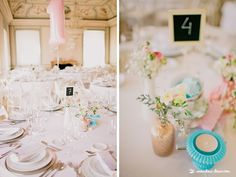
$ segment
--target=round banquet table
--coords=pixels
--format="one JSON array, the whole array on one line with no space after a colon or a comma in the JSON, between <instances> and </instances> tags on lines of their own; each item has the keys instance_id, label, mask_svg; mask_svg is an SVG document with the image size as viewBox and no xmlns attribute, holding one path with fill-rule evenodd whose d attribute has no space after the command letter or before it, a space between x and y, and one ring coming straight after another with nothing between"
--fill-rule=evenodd
<instances>
[{"instance_id":1,"label":"round banquet table","mask_svg":"<svg viewBox=\"0 0 236 177\"><path fill-rule=\"evenodd\" d=\"M235 139L236 135L236 129L232 129L233 123L233 119L228 115L225 119L225 126L218 125L216 131L223 136L226 142L227 150L225 158L212 168L224 173L221 174L213 173L204 174L199 172L193 167L191 159L185 150L177 150L175 149L171 155L167 157L160 157L155 155L152 148L150 131L151 127L150 122L148 123L144 121L142 111L143 105L137 101L137 97L143 92L143 79L134 75L125 73L122 76L124 81L120 88L120 177L169 177L173 176L190 177L201 177L206 176L211 177L215 176L228 177L234 177L236 173L235 162L236 164L236 143ZM162 93L174 82L178 79L184 76L194 76L199 78L203 84L204 94L203 96L207 98L211 90L217 86L221 81L221 77L214 67L215 58L200 52L195 49L184 55L180 56L177 58L168 58L168 64L162 68L155 79L155 91L157 96ZM133 46L138 44L131 42Z\"/></svg>"},{"instance_id":2,"label":"round banquet table","mask_svg":"<svg viewBox=\"0 0 236 177\"><path fill-rule=\"evenodd\" d=\"M95 143L103 143L107 144L110 150L116 152L116 133L110 133L110 126L112 118L116 121L116 115L105 112L101 114L101 118L97 126L93 129L87 132L82 134L84 136L75 141L69 142L62 146L56 146L62 149L62 151L55 152L58 159L65 163L71 162L78 163L82 160L88 157L88 154L84 151L91 150L92 145ZM43 140L55 146L53 143L52 144L53 140L60 140L61 137L63 137L63 126L64 110L53 112L42 112L40 118L45 119L44 125L44 129L41 133L30 135L25 136L21 141L23 145L25 144L29 144L29 142L39 142ZM19 175L13 174L7 171L4 164L6 158L0 159L0 177L10 177L23 176ZM64 170L58 172L56 176L67 177L72 177L76 175L73 169L67 166ZM26 123L18 124L18 126L26 128ZM32 177L40 176L36 174L34 175L26 175ZM1 146L1 151L4 150Z\"/></svg>"}]
</instances>

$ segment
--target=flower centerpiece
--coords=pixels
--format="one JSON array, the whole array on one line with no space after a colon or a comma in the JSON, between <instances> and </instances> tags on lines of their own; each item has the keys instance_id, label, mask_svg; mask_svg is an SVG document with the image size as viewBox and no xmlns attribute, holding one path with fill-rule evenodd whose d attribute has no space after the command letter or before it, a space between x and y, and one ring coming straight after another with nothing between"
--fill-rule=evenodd
<instances>
[{"instance_id":1,"label":"flower centerpiece","mask_svg":"<svg viewBox=\"0 0 236 177\"><path fill-rule=\"evenodd\" d=\"M234 54L228 54L230 55L223 56L220 60L220 70L223 77L226 81L231 82L229 81L236 82L236 56L232 55Z\"/></svg>"},{"instance_id":2,"label":"flower centerpiece","mask_svg":"<svg viewBox=\"0 0 236 177\"><path fill-rule=\"evenodd\" d=\"M128 66L130 71L134 73L138 73L141 76L148 79L152 79L157 73L161 67L167 63L167 61L163 54L160 52L156 51L152 51L151 48L150 42L146 42L145 44L138 48L138 50L134 52L133 56Z\"/></svg>"},{"instance_id":3,"label":"flower centerpiece","mask_svg":"<svg viewBox=\"0 0 236 177\"><path fill-rule=\"evenodd\" d=\"M97 121L95 121L101 117L99 116L101 115L97 114L97 112L100 108L100 106L98 104L89 102L87 105L85 105L79 104L79 108L78 113L75 117L80 119L80 120L85 126L87 123L87 126L95 126L97 125Z\"/></svg>"},{"instance_id":4,"label":"flower centerpiece","mask_svg":"<svg viewBox=\"0 0 236 177\"><path fill-rule=\"evenodd\" d=\"M225 111L232 113L233 113L235 121L234 122L234 126L232 127L236 128L236 56L232 54L228 54L230 55L223 56L220 60L220 70L225 83L227 85L226 90L222 98L222 105Z\"/></svg>"},{"instance_id":5,"label":"flower centerpiece","mask_svg":"<svg viewBox=\"0 0 236 177\"><path fill-rule=\"evenodd\" d=\"M178 124L181 129L185 128L184 127L184 120L191 118L192 114L191 111L188 110L187 105L188 107L187 100L185 94L184 87L181 85L178 86L168 91L162 96L158 96L154 98L152 98L148 95L142 95L137 98L137 99L143 103L148 106L148 108L156 114L158 119L160 120L161 126L165 126L173 120Z\"/></svg>"},{"instance_id":6,"label":"flower centerpiece","mask_svg":"<svg viewBox=\"0 0 236 177\"><path fill-rule=\"evenodd\" d=\"M155 96L155 81L154 79L161 67L167 63L167 61L163 54L160 52L156 51L152 51L150 42L147 42L142 45L139 45L138 49L134 52L130 61L128 65L128 72L130 72L140 76L143 80L143 89L142 94L147 94L151 96ZM146 116L148 113L144 111L143 111Z\"/></svg>"},{"instance_id":7,"label":"flower centerpiece","mask_svg":"<svg viewBox=\"0 0 236 177\"><path fill-rule=\"evenodd\" d=\"M169 155L172 151L174 146L174 138L175 134L174 132L174 128L172 124L173 120L179 125L182 130L184 126L184 120L191 117L191 113L187 108L187 104L186 97L184 91L184 87L179 86L176 88L172 89L164 94L163 96L158 96L153 98L148 95L143 95L145 94L140 95L137 99L141 102L143 103L152 111L157 115L156 124L152 127L151 131L153 148L156 155L165 156Z\"/></svg>"}]
</instances>

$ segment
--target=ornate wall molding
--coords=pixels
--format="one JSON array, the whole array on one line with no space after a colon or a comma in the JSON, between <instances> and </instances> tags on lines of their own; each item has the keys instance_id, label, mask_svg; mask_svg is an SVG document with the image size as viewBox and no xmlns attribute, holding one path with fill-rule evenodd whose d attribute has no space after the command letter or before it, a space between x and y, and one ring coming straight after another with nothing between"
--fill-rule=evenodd
<instances>
[{"instance_id":1,"label":"ornate wall molding","mask_svg":"<svg viewBox=\"0 0 236 177\"><path fill-rule=\"evenodd\" d=\"M8 24L9 23L13 20L13 17L9 6L7 0L2 0L2 2L0 4L0 10L4 16Z\"/></svg>"}]
</instances>

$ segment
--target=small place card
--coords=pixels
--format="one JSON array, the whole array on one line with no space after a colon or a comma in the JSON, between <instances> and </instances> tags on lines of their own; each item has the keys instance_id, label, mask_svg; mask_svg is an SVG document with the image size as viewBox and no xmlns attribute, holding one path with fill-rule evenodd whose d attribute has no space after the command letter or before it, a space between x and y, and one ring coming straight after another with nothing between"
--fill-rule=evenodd
<instances>
[{"instance_id":1,"label":"small place card","mask_svg":"<svg viewBox=\"0 0 236 177\"><path fill-rule=\"evenodd\" d=\"M73 96L74 94L74 87L72 86L67 86L66 89L66 96Z\"/></svg>"},{"instance_id":2,"label":"small place card","mask_svg":"<svg viewBox=\"0 0 236 177\"><path fill-rule=\"evenodd\" d=\"M203 35L204 30L206 15L206 14L205 10L201 9L177 9L173 10L169 10L169 28L171 39L172 42L177 43L191 44L195 44L203 42L203 38L204 34Z\"/></svg>"},{"instance_id":3,"label":"small place card","mask_svg":"<svg viewBox=\"0 0 236 177\"><path fill-rule=\"evenodd\" d=\"M199 135L196 139L196 144L197 148L204 152L213 152L218 147L218 143L217 139L213 136L208 134L203 134Z\"/></svg>"}]
</instances>

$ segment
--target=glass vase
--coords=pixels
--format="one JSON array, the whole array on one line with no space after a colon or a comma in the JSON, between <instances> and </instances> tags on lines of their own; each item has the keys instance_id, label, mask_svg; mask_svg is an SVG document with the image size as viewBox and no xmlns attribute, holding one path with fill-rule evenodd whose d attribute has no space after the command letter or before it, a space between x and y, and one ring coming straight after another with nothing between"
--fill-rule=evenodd
<instances>
[{"instance_id":1,"label":"glass vase","mask_svg":"<svg viewBox=\"0 0 236 177\"><path fill-rule=\"evenodd\" d=\"M174 148L175 135L174 126L170 123L166 123L164 124L159 121L156 121L154 125L151 128L151 134L153 150L156 155L163 157L167 156L171 154Z\"/></svg>"},{"instance_id":2,"label":"glass vase","mask_svg":"<svg viewBox=\"0 0 236 177\"><path fill-rule=\"evenodd\" d=\"M143 93L141 94L148 95L152 98L156 97L155 96L155 80L153 79L149 79L145 78L143 84ZM150 124L151 123L152 123L156 116L155 113L148 109L149 108L145 105L143 105L142 108L142 115L143 113L142 117L145 122Z\"/></svg>"}]
</instances>

